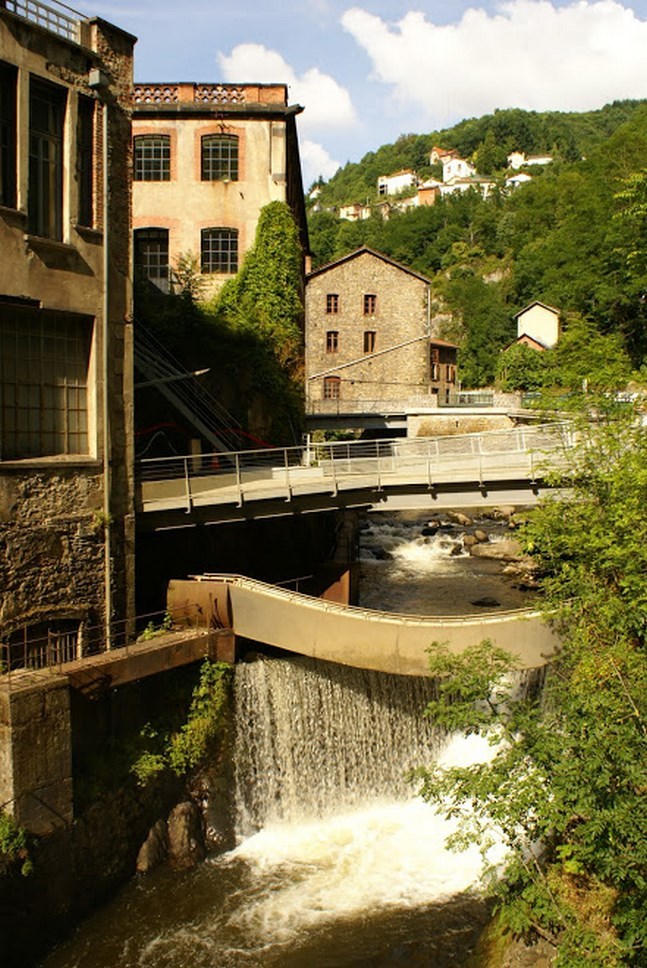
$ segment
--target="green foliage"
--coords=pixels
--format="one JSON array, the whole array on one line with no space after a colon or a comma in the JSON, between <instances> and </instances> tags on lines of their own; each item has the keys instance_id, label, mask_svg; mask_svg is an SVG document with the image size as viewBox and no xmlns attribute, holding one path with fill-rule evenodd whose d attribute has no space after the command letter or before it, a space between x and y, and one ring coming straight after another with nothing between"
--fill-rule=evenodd
<instances>
[{"instance_id":1,"label":"green foliage","mask_svg":"<svg viewBox=\"0 0 647 968\"><path fill-rule=\"evenodd\" d=\"M301 291L301 273L302 257L296 224L287 203L277 201L267 205L261 210L254 247L248 251L238 274L227 282L217 298L216 305L234 325L256 332L269 342L274 352L283 364L295 364L299 358L302 340L301 331L302 308Z\"/></svg>"},{"instance_id":2,"label":"green foliage","mask_svg":"<svg viewBox=\"0 0 647 968\"><path fill-rule=\"evenodd\" d=\"M559 942L557 964L564 967L644 965L647 948L647 743L647 583L647 517L644 512L647 491L647 432L635 419L615 420L596 425L583 424L569 466L554 482L568 488L530 513L523 538L539 569L546 607L562 637L562 648L548 669L542 696L500 697L502 662L485 643L479 653L453 657L434 649L431 670L442 678L433 712L447 724L489 736L496 749L492 762L461 769L420 771L423 795L462 821L454 846L476 841L486 845L490 825L495 822L511 851L502 879L490 871L505 922L514 933L538 932ZM456 714L450 709L455 695L463 699Z\"/></svg>"},{"instance_id":3,"label":"green foliage","mask_svg":"<svg viewBox=\"0 0 647 968\"><path fill-rule=\"evenodd\" d=\"M204 297L205 279L201 272L200 260L194 253L186 253L178 256L171 272L172 285L175 293L189 302L198 302Z\"/></svg>"},{"instance_id":4,"label":"green foliage","mask_svg":"<svg viewBox=\"0 0 647 968\"><path fill-rule=\"evenodd\" d=\"M547 383L548 359L546 352L538 351L522 343L518 343L501 353L497 362L496 377L496 383L503 391L537 391Z\"/></svg>"},{"instance_id":5,"label":"green foliage","mask_svg":"<svg viewBox=\"0 0 647 968\"><path fill-rule=\"evenodd\" d=\"M204 661L199 681L194 690L186 722L177 730L171 733L158 730L148 723L143 727L140 738L144 749L139 751L131 766L131 771L140 786L144 786L166 769L171 769L178 777L186 774L200 765L221 737L225 726L232 668L227 663Z\"/></svg>"},{"instance_id":6,"label":"green foliage","mask_svg":"<svg viewBox=\"0 0 647 968\"><path fill-rule=\"evenodd\" d=\"M19 863L22 876L27 876L32 872L33 866L29 856L29 844L27 832L22 827L18 826L12 817L3 811L0 811L0 872L5 872L15 865Z\"/></svg>"}]
</instances>

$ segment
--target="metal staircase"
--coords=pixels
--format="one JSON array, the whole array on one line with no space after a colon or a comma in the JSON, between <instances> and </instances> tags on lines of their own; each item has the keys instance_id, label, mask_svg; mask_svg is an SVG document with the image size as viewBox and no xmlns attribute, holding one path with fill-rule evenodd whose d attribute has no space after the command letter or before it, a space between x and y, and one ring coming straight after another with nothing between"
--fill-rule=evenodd
<instances>
[{"instance_id":1,"label":"metal staircase","mask_svg":"<svg viewBox=\"0 0 647 968\"><path fill-rule=\"evenodd\" d=\"M215 450L225 452L245 449L245 436L238 422L199 381L194 374L186 370L145 326L135 320L134 359L136 368L146 380L138 386L154 386Z\"/></svg>"}]
</instances>

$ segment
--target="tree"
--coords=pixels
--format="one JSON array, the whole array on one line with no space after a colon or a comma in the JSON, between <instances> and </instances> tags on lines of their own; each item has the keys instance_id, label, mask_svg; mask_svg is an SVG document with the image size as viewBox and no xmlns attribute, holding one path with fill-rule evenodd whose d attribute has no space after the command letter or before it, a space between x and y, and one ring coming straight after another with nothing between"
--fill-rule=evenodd
<instances>
[{"instance_id":1,"label":"tree","mask_svg":"<svg viewBox=\"0 0 647 968\"><path fill-rule=\"evenodd\" d=\"M513 391L517 390L534 391L541 389L545 385L547 368L547 357L545 352L536 350L522 343L517 343L500 353L497 364L496 379L497 384L503 391Z\"/></svg>"},{"instance_id":2,"label":"tree","mask_svg":"<svg viewBox=\"0 0 647 968\"><path fill-rule=\"evenodd\" d=\"M483 733L496 745L492 762L462 769L420 771L423 795L463 821L456 843L483 841L488 824L496 823L510 852L502 877L490 872L503 923L515 934L542 934L558 946L558 966L580 968L644 965L647 952L647 720L647 517L644 512L647 489L647 432L637 420L616 418L594 428L584 426L568 467L554 482L569 489L547 500L531 515L523 536L540 572L545 606L562 639L561 650L547 669L544 690L515 699L506 688L505 658L487 643L456 658L437 645L432 650L431 671L439 677L438 697L428 708L448 728Z\"/></svg>"}]
</instances>

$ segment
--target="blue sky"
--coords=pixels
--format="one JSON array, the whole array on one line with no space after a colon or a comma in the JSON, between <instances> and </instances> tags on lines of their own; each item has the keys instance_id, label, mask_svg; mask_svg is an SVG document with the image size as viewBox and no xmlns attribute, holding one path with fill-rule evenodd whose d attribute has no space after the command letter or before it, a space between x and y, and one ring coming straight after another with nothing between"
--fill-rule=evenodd
<instances>
[{"instance_id":1,"label":"blue sky","mask_svg":"<svg viewBox=\"0 0 647 968\"><path fill-rule=\"evenodd\" d=\"M130 0L100 0L85 13L101 15L138 36L134 74L137 81L287 82L290 102L305 106L298 123L305 185L309 185L319 174L330 178L336 168L408 132L424 133L503 106L542 110L588 110L620 98L647 98L647 0L390 0L356 0L284 0L280 3L239 0L224 4L218 0Z\"/></svg>"}]
</instances>

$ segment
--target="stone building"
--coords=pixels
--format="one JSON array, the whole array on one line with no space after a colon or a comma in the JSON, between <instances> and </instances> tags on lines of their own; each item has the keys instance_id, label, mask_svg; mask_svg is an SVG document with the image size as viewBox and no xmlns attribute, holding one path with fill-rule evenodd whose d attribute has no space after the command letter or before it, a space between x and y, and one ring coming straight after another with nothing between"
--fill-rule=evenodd
<instances>
[{"instance_id":1,"label":"stone building","mask_svg":"<svg viewBox=\"0 0 647 968\"><path fill-rule=\"evenodd\" d=\"M213 295L240 266L247 250L253 245L261 208L273 201L288 202L299 228L304 255L308 250L305 208L295 120L302 107L288 105L286 85L237 84L163 83L134 86L133 125L134 152L133 213L136 270L167 292L170 272L180 256L194 256L205 281L205 296Z\"/></svg>"},{"instance_id":2,"label":"stone building","mask_svg":"<svg viewBox=\"0 0 647 968\"><path fill-rule=\"evenodd\" d=\"M306 398L308 413L358 412L396 406L429 407L448 402L456 387L456 365L457 347L434 336L431 315L430 283L427 278L383 255L367 248L360 249L309 274L306 283Z\"/></svg>"},{"instance_id":3,"label":"stone building","mask_svg":"<svg viewBox=\"0 0 647 968\"><path fill-rule=\"evenodd\" d=\"M130 192L130 121L134 37L100 19L79 19L68 7L5 0L0 6L0 441L0 640L3 663L37 667L122 643L125 626L134 613L134 564Z\"/></svg>"}]
</instances>

